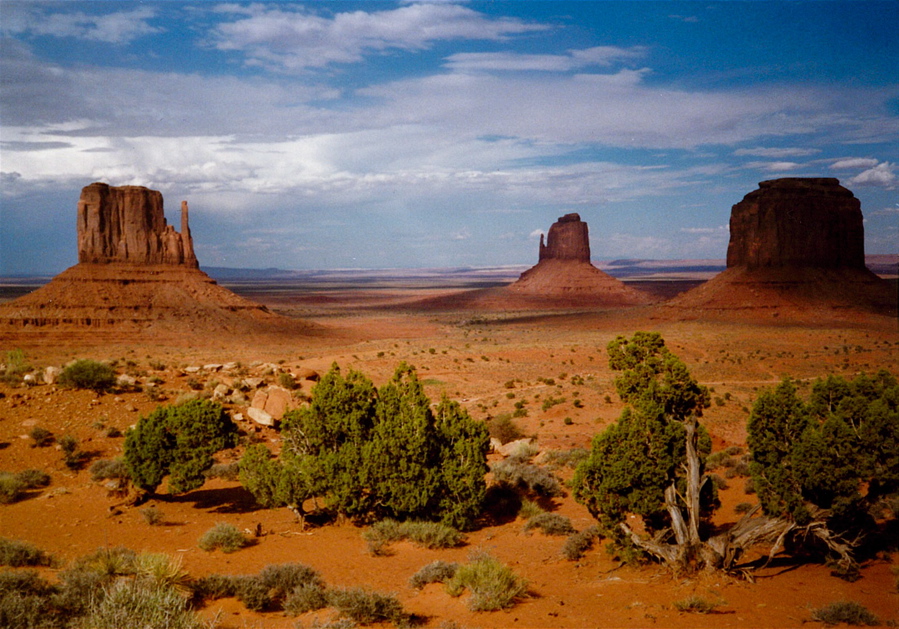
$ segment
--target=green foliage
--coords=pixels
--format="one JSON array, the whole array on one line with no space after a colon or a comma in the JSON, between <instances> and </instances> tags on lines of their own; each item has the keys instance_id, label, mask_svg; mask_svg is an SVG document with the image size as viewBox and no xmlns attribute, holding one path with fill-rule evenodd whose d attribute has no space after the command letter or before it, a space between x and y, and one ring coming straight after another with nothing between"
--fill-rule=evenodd
<instances>
[{"instance_id":1,"label":"green foliage","mask_svg":"<svg viewBox=\"0 0 899 629\"><path fill-rule=\"evenodd\" d=\"M23 496L25 489L24 483L13 474L2 472L0 475L0 504L9 504L15 502Z\"/></svg>"},{"instance_id":2,"label":"green foliage","mask_svg":"<svg viewBox=\"0 0 899 629\"><path fill-rule=\"evenodd\" d=\"M544 534L554 536L564 536L571 535L575 530L569 518L553 513L542 513L530 518L525 525L524 529L526 532L536 528L541 530Z\"/></svg>"},{"instance_id":3,"label":"green foliage","mask_svg":"<svg viewBox=\"0 0 899 629\"><path fill-rule=\"evenodd\" d=\"M472 593L467 606L473 611L494 611L511 607L527 593L527 582L492 556L484 554L477 557L472 561L459 567L446 585L448 593L455 597L459 596L467 589Z\"/></svg>"},{"instance_id":4,"label":"green foliage","mask_svg":"<svg viewBox=\"0 0 899 629\"><path fill-rule=\"evenodd\" d=\"M306 475L307 467L300 465L295 457L288 452L281 460L274 459L268 449L259 443L248 447L240 461L238 476L242 485L253 494L257 502L262 506L269 508L287 506L298 512L302 510L303 503L311 494L311 482Z\"/></svg>"},{"instance_id":5,"label":"green foliage","mask_svg":"<svg viewBox=\"0 0 899 629\"><path fill-rule=\"evenodd\" d=\"M748 443L752 451L751 475L765 514L792 518L800 525L808 522L814 513L823 508L829 512L828 527L855 535L874 527L869 512L875 503L899 490L899 384L890 373L882 371L874 376L861 375L850 381L834 375L815 382L807 402L801 401L792 382L785 380L774 390L761 393L753 407L748 427Z\"/></svg>"},{"instance_id":6,"label":"green foliage","mask_svg":"<svg viewBox=\"0 0 899 629\"><path fill-rule=\"evenodd\" d=\"M99 393L103 393L113 388L116 383L116 372L109 364L88 359L80 359L66 366L59 375L58 384L64 387L79 389L89 389Z\"/></svg>"},{"instance_id":7,"label":"green foliage","mask_svg":"<svg viewBox=\"0 0 899 629\"><path fill-rule=\"evenodd\" d=\"M140 510L141 515L146 523L151 526L161 525L164 520L164 514L157 506L150 506Z\"/></svg>"},{"instance_id":8,"label":"green foliage","mask_svg":"<svg viewBox=\"0 0 899 629\"><path fill-rule=\"evenodd\" d=\"M518 440L524 437L524 434L508 413L502 413L493 418L489 419L486 423L490 437L498 440L503 444Z\"/></svg>"},{"instance_id":9,"label":"green foliage","mask_svg":"<svg viewBox=\"0 0 899 629\"><path fill-rule=\"evenodd\" d=\"M52 557L43 551L29 543L5 538L0 538L0 565L13 567L34 566L48 566L52 564Z\"/></svg>"},{"instance_id":10,"label":"green foliage","mask_svg":"<svg viewBox=\"0 0 899 629\"><path fill-rule=\"evenodd\" d=\"M181 493L200 487L205 480L204 472L214 464L213 455L220 450L236 445L237 428L222 407L216 403L205 400L190 400L173 406L159 407L146 417L142 417L135 428L129 430L126 436L124 458L133 482L140 488L153 493L165 476L169 476L168 486L170 493Z\"/></svg>"},{"instance_id":11,"label":"green foliage","mask_svg":"<svg viewBox=\"0 0 899 629\"><path fill-rule=\"evenodd\" d=\"M250 460L242 462L242 468L248 465L256 477L248 480L267 504L287 503L279 489L286 475L303 496L322 496L329 508L353 518L435 519L455 528L469 527L480 511L486 491L484 479L489 438L483 424L476 422L456 403L444 398L433 410L414 369L403 362L390 381L378 391L363 374L351 370L345 379L336 365L317 383L309 407L286 414L283 433L284 445L280 462L268 461L261 451L254 451Z\"/></svg>"},{"instance_id":12,"label":"green foliage","mask_svg":"<svg viewBox=\"0 0 899 629\"><path fill-rule=\"evenodd\" d=\"M859 603L850 601L840 601L812 611L812 620L816 622L821 622L827 625L834 625L843 623L853 626L879 626L880 622L879 618Z\"/></svg>"},{"instance_id":13,"label":"green foliage","mask_svg":"<svg viewBox=\"0 0 899 629\"><path fill-rule=\"evenodd\" d=\"M685 421L699 416L708 404L708 391L693 379L683 362L668 350L658 333L637 332L630 340L620 336L608 344L609 366L620 373L613 382L621 398L627 405L616 423L594 437L589 457L578 466L572 484L574 496L597 519L604 534L614 539L622 538L618 524L630 513L642 516L647 531L654 532L668 525L670 517L664 505L664 490L681 479L686 459ZM711 451L711 438L700 425L698 429L700 459ZM714 502L714 495L705 495L704 503L708 509Z\"/></svg>"},{"instance_id":14,"label":"green foliage","mask_svg":"<svg viewBox=\"0 0 899 629\"><path fill-rule=\"evenodd\" d=\"M219 549L226 553L234 552L246 546L249 542L242 532L233 525L220 522L203 534L197 544L201 549L209 552L214 550Z\"/></svg>"},{"instance_id":15,"label":"green foliage","mask_svg":"<svg viewBox=\"0 0 899 629\"><path fill-rule=\"evenodd\" d=\"M297 586L289 592L283 603L283 610L289 615L297 615L321 609L327 606L328 602L326 592L324 588L313 585L305 584Z\"/></svg>"},{"instance_id":16,"label":"green foliage","mask_svg":"<svg viewBox=\"0 0 899 629\"><path fill-rule=\"evenodd\" d=\"M458 569L460 564L438 560L425 565L414 574L413 574L409 581L411 588L420 589L429 584L434 583L445 583L452 579Z\"/></svg>"},{"instance_id":17,"label":"green foliage","mask_svg":"<svg viewBox=\"0 0 899 629\"><path fill-rule=\"evenodd\" d=\"M89 471L93 481L110 480L128 481L130 478L128 467L122 459L101 459L94 462L90 467Z\"/></svg>"},{"instance_id":18,"label":"green foliage","mask_svg":"<svg viewBox=\"0 0 899 629\"><path fill-rule=\"evenodd\" d=\"M15 349L6 352L4 364L5 366L2 374L0 377L4 383L13 386L21 384L24 376L33 369L27 360L24 353L21 349Z\"/></svg>"},{"instance_id":19,"label":"green foliage","mask_svg":"<svg viewBox=\"0 0 899 629\"><path fill-rule=\"evenodd\" d=\"M542 497L558 497L564 495L563 489L557 478L548 470L540 466L518 460L514 456L493 464L490 469L493 473L494 479L498 484L514 489L527 491Z\"/></svg>"},{"instance_id":20,"label":"green foliage","mask_svg":"<svg viewBox=\"0 0 899 629\"><path fill-rule=\"evenodd\" d=\"M0 573L0 626L10 629L29 629L33 627L52 627L61 625L60 610L49 603L55 589L34 571L13 571L5 570Z\"/></svg>"}]
</instances>

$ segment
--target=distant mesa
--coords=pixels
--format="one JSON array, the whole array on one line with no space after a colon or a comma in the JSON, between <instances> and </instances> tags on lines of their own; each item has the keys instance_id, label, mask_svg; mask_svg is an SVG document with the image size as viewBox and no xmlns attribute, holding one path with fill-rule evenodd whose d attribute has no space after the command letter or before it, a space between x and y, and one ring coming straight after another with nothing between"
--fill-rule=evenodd
<instances>
[{"instance_id":1,"label":"distant mesa","mask_svg":"<svg viewBox=\"0 0 899 629\"><path fill-rule=\"evenodd\" d=\"M181 204L181 232L165 222L162 193L140 186L113 187L103 183L94 183L83 188L77 208L77 239L79 263L58 275L48 284L9 303L0 305L0 333L47 333L54 330L84 331L126 335L148 331L154 335L189 336L199 333L236 333L296 331L309 325L270 312L264 307L243 298L220 286L199 268L190 231L187 202Z\"/></svg>"},{"instance_id":2,"label":"distant mesa","mask_svg":"<svg viewBox=\"0 0 899 629\"><path fill-rule=\"evenodd\" d=\"M662 308L678 311L685 317L713 315L733 316L742 313L752 316L765 315L790 318L862 311L880 314L895 314L897 298L890 285L865 267L863 218L859 200L835 178L783 178L763 182L732 208L726 270L706 283L673 299Z\"/></svg>"},{"instance_id":3,"label":"distant mesa","mask_svg":"<svg viewBox=\"0 0 899 629\"><path fill-rule=\"evenodd\" d=\"M550 227L545 242L541 235L538 264L524 272L517 281L507 288L512 293L552 299L571 299L603 306L629 306L645 304L653 301L650 296L621 282L593 266L591 262L588 227L575 212L561 217Z\"/></svg>"}]
</instances>

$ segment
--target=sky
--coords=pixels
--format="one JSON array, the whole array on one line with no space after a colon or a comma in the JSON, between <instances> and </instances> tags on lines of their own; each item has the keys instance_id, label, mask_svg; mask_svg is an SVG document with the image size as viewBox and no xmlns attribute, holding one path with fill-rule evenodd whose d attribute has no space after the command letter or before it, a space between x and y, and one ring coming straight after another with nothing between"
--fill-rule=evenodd
<instances>
[{"instance_id":1,"label":"sky","mask_svg":"<svg viewBox=\"0 0 899 629\"><path fill-rule=\"evenodd\" d=\"M786 176L836 177L862 201L867 253L899 253L899 1L727 2L474 1L470 2L50 2L0 0L0 275L55 274L77 262L76 210L81 188L97 180L114 185L142 185L163 192L168 222L180 229L180 201L189 201L195 250L202 266L301 269L480 267L537 263L539 235L563 214L576 212L589 224L592 259L722 259L726 255L730 209L762 181Z\"/></svg>"}]
</instances>

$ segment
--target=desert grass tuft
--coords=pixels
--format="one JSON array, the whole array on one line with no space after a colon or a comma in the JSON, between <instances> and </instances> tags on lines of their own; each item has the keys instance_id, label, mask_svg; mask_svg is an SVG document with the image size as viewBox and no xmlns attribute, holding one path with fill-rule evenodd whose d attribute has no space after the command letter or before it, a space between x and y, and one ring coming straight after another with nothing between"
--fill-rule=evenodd
<instances>
[{"instance_id":1,"label":"desert grass tuft","mask_svg":"<svg viewBox=\"0 0 899 629\"><path fill-rule=\"evenodd\" d=\"M446 584L448 593L452 596L459 596L467 589L472 593L468 603L469 609L473 611L492 611L504 609L512 606L527 593L527 582L490 555L481 554L472 561L459 567L452 578Z\"/></svg>"},{"instance_id":2,"label":"desert grass tuft","mask_svg":"<svg viewBox=\"0 0 899 629\"><path fill-rule=\"evenodd\" d=\"M35 566L51 566L53 557L29 543L5 538L0 538L0 565L12 567Z\"/></svg>"},{"instance_id":3,"label":"desert grass tuft","mask_svg":"<svg viewBox=\"0 0 899 629\"><path fill-rule=\"evenodd\" d=\"M544 534L554 536L565 536L570 535L576 532L569 518L553 513L542 513L530 518L524 526L525 533L534 529L540 529Z\"/></svg>"},{"instance_id":4,"label":"desert grass tuft","mask_svg":"<svg viewBox=\"0 0 899 629\"><path fill-rule=\"evenodd\" d=\"M681 612L692 613L707 614L712 612L724 603L717 601L713 601L697 596L693 596L676 601L673 604L676 609Z\"/></svg>"},{"instance_id":5,"label":"desert grass tuft","mask_svg":"<svg viewBox=\"0 0 899 629\"><path fill-rule=\"evenodd\" d=\"M248 545L249 541L240 530L230 524L220 522L203 534L198 543L199 547L203 550L210 552L219 549L226 553L234 552Z\"/></svg>"},{"instance_id":6,"label":"desert grass tuft","mask_svg":"<svg viewBox=\"0 0 899 629\"><path fill-rule=\"evenodd\" d=\"M844 623L853 626L877 626L881 624L879 618L862 605L856 602L850 601L838 601L821 608L813 610L812 615L812 620L816 622L821 622L827 625L833 625Z\"/></svg>"},{"instance_id":7,"label":"desert grass tuft","mask_svg":"<svg viewBox=\"0 0 899 629\"><path fill-rule=\"evenodd\" d=\"M457 547L463 543L465 538L461 532L453 528L440 523L416 521L399 522L391 519L384 519L372 525L362 533L363 538L367 543L369 552L374 555L386 554L387 545L392 542L404 540L409 540L421 547L431 549L437 549Z\"/></svg>"},{"instance_id":8,"label":"desert grass tuft","mask_svg":"<svg viewBox=\"0 0 899 629\"><path fill-rule=\"evenodd\" d=\"M438 560L424 566L415 573L409 580L410 586L416 589L420 589L429 584L434 583L445 583L452 579L459 567L457 563Z\"/></svg>"},{"instance_id":9,"label":"desert grass tuft","mask_svg":"<svg viewBox=\"0 0 899 629\"><path fill-rule=\"evenodd\" d=\"M398 626L411 626L411 616L403 609L402 605L394 595L384 594L357 587L358 588L341 588L329 590L327 594L328 604L338 610L340 614L362 625L370 625L375 623L390 622Z\"/></svg>"}]
</instances>

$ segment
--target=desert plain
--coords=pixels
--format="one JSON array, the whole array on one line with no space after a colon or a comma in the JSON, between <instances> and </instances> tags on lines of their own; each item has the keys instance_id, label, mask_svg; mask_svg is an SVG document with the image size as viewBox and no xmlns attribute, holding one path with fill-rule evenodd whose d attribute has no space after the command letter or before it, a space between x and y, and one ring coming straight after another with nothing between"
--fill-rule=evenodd
<instances>
[{"instance_id":1,"label":"desert plain","mask_svg":"<svg viewBox=\"0 0 899 629\"><path fill-rule=\"evenodd\" d=\"M524 406L527 415L513 419L524 434L534 438L542 461L549 452L589 448L592 437L616 420L623 407L615 393L604 347L615 337L641 330L661 332L668 346L712 392L712 404L702 418L717 450L745 445L748 413L760 390L775 386L785 375L796 379L804 395L815 378L833 373L849 377L883 368L899 374L899 331L894 317L847 310L790 318L762 310L732 319L673 315L657 305L622 308L466 308L464 295L516 279L515 269L480 277L475 272L390 275L348 273L305 281L224 279L223 285L279 314L306 322L302 329L253 335L220 333L104 331L60 327L29 334L5 331L0 339L2 352L20 349L34 367L60 366L78 357L113 361L118 371L132 375L137 385L102 395L43 384L26 388L0 384L0 470L14 472L35 467L50 474L52 484L0 509L0 536L25 541L53 554L62 564L100 548L123 547L178 556L189 575L256 573L269 564L300 562L317 569L329 586L360 586L395 595L426 627L812 627L811 611L836 601L858 601L885 622L899 620L895 552L864 560L860 579L851 583L831 576L828 566L781 556L760 568L764 547L743 562L754 567L752 580L725 574L676 575L656 564L630 567L612 559L600 541L577 562L560 555L565 538L526 530L520 516L485 518L458 549L426 550L407 542L394 543L383 557L369 553L360 526L340 521L300 524L289 509L261 509L237 480L210 479L199 489L176 496L162 494L139 506L90 478L90 461L122 456L125 430L162 403L250 375L276 385L279 372L324 374L332 364L362 371L380 387L403 360L415 367L433 402L445 395L460 402L476 419L488 419ZM469 612L465 597L451 598L440 583L414 590L408 578L434 560L463 562L477 550L490 553L527 580L529 595L509 609L496 612ZM198 613L223 628L321 626L332 618L332 609L293 617L281 612L251 612L235 599L210 600ZM220 521L254 533L254 544L233 553L207 552L197 547L199 536ZM90 460L80 471L67 468L59 447L34 447L28 433L38 425L57 436L73 434ZM714 522L722 526L740 519L735 506L756 499L744 492L746 478L718 471L726 483ZM669 298L713 275L656 275L628 280L661 298ZM567 494L541 503L545 509L569 517L578 531L595 523L588 511ZM278 451L278 431L239 419L243 444L258 440ZM674 603L695 595L718 604L711 614L679 612ZM161 522L151 526L141 512L152 505L162 514ZM218 454L222 463L239 460L243 446ZM225 403L230 412L246 415L246 404ZM563 465L553 471L565 482L574 472ZM313 382L304 379L296 395L309 396ZM50 579L58 568L41 568Z\"/></svg>"}]
</instances>

